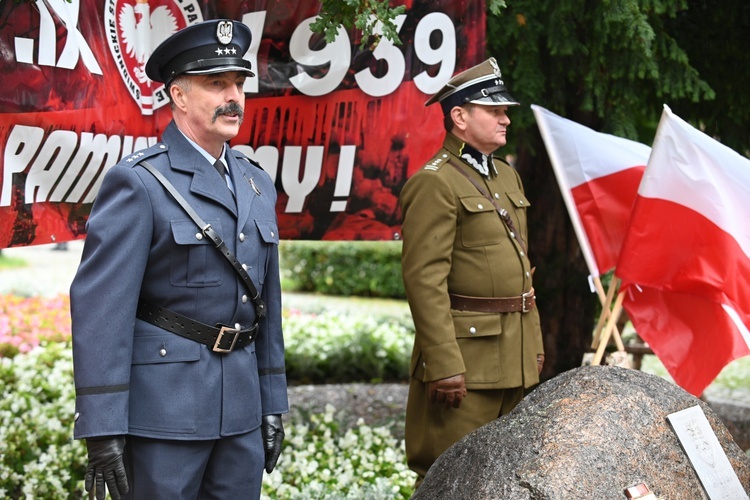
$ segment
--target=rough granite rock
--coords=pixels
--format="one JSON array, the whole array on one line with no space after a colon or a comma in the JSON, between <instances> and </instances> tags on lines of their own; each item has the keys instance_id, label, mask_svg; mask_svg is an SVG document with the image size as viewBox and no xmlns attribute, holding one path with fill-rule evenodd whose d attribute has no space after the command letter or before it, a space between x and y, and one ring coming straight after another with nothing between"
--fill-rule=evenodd
<instances>
[{"instance_id":1,"label":"rough granite rock","mask_svg":"<svg viewBox=\"0 0 750 500\"><path fill-rule=\"evenodd\" d=\"M707 404L664 379L631 369L603 366L587 366L568 371L542 384L522 401L512 412L471 433L448 450L435 462L412 499L569 499L573 498L602 499L625 498L623 489L643 482L661 499L707 499L696 473L666 418L667 415L696 405L700 405L745 490L750 492L750 459L733 440L728 430Z\"/></svg>"}]
</instances>

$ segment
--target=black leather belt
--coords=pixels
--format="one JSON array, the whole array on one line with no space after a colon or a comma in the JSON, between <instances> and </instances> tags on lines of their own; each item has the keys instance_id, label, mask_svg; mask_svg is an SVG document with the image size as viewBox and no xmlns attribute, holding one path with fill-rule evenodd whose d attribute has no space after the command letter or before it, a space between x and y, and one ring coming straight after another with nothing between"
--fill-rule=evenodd
<instances>
[{"instance_id":1,"label":"black leather belt","mask_svg":"<svg viewBox=\"0 0 750 500\"><path fill-rule=\"evenodd\" d=\"M257 323L248 329L239 329L220 324L212 326L193 320L185 316L141 299L140 298L136 315L137 318L181 336L208 346L216 353L228 353L236 349L240 349L250 344L257 338L258 328Z\"/></svg>"}]
</instances>

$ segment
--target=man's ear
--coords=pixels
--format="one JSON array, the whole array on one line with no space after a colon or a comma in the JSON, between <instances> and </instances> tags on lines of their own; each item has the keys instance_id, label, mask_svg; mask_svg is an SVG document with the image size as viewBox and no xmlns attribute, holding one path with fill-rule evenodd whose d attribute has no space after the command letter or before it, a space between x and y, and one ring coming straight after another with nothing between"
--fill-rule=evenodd
<instances>
[{"instance_id":1,"label":"man's ear","mask_svg":"<svg viewBox=\"0 0 750 500\"><path fill-rule=\"evenodd\" d=\"M468 112L465 108L458 106L454 106L450 111L450 115L455 127L462 131L466 129L467 116Z\"/></svg>"},{"instance_id":2,"label":"man's ear","mask_svg":"<svg viewBox=\"0 0 750 500\"><path fill-rule=\"evenodd\" d=\"M186 93L183 88L176 84L171 84L169 90L172 101L174 104L175 108L179 109L183 111L186 109Z\"/></svg>"}]
</instances>

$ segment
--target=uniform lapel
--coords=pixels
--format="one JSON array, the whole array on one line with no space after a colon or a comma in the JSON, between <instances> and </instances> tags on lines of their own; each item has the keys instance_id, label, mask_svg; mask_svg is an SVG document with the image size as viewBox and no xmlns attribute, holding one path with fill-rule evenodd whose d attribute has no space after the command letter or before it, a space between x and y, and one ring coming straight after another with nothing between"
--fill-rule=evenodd
<instances>
[{"instance_id":1,"label":"uniform lapel","mask_svg":"<svg viewBox=\"0 0 750 500\"><path fill-rule=\"evenodd\" d=\"M252 204L257 196L262 196L262 193L258 194L253 188L251 183L252 175L245 161L238 161L230 151L226 156L232 172L237 202L238 216L238 227L242 227L250 214Z\"/></svg>"},{"instance_id":2,"label":"uniform lapel","mask_svg":"<svg viewBox=\"0 0 750 500\"><path fill-rule=\"evenodd\" d=\"M189 190L194 194L220 204L236 216L237 212L237 205L231 192L224 181L215 169L185 138L172 122L164 132L164 139L170 145L169 150L170 161L173 169L192 174L193 178Z\"/></svg>"}]
</instances>

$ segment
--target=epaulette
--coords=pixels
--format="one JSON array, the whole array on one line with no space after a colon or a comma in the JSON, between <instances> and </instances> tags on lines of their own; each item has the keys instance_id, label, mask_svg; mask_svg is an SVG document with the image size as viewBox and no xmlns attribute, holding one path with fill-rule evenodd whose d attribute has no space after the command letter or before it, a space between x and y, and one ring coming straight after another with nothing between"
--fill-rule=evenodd
<instances>
[{"instance_id":1,"label":"epaulette","mask_svg":"<svg viewBox=\"0 0 750 500\"><path fill-rule=\"evenodd\" d=\"M252 159L243 153L233 148L229 148L232 152L237 160L243 160L247 162L251 165L259 169L263 170L262 166L256 161Z\"/></svg>"},{"instance_id":2,"label":"epaulette","mask_svg":"<svg viewBox=\"0 0 750 500\"><path fill-rule=\"evenodd\" d=\"M450 156L449 152L444 148L442 148L434 155L432 159L425 164L422 169L424 170L437 171L445 164L446 164Z\"/></svg>"},{"instance_id":3,"label":"epaulette","mask_svg":"<svg viewBox=\"0 0 750 500\"><path fill-rule=\"evenodd\" d=\"M168 146L162 142L158 142L151 147L135 152L127 157L121 159L120 163L127 166L135 166L142 161L146 159L168 151Z\"/></svg>"}]
</instances>

